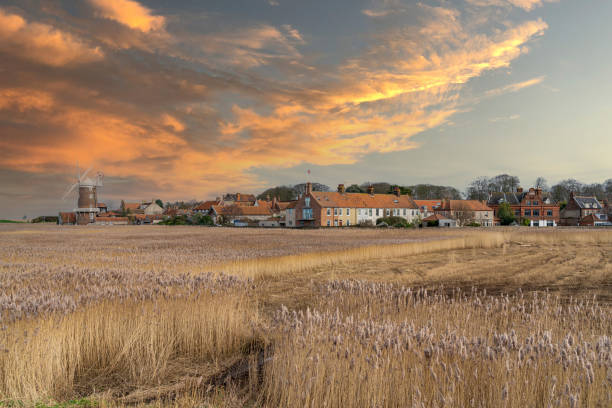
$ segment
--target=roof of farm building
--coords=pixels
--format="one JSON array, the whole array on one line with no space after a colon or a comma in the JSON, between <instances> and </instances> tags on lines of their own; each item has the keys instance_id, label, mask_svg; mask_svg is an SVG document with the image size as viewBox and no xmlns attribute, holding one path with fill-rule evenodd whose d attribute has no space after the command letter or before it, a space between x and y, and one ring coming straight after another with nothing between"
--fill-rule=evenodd
<instances>
[{"instance_id":1,"label":"roof of farm building","mask_svg":"<svg viewBox=\"0 0 612 408\"><path fill-rule=\"evenodd\" d=\"M415 203L421 208L425 207L429 210L431 210L441 205L442 199L437 199L439 200L414 200Z\"/></svg>"},{"instance_id":2,"label":"roof of farm building","mask_svg":"<svg viewBox=\"0 0 612 408\"><path fill-rule=\"evenodd\" d=\"M417 209L419 208L411 197L406 195L397 196L394 194L378 194L356 193L322 192L316 191L311 194L314 199L323 207L358 208L406 208Z\"/></svg>"},{"instance_id":3,"label":"roof of farm building","mask_svg":"<svg viewBox=\"0 0 612 408\"><path fill-rule=\"evenodd\" d=\"M249 206L231 205L227 206L213 205L212 208L216 213L220 215L235 216L271 216L272 214L271 208L268 206Z\"/></svg>"},{"instance_id":4,"label":"roof of farm building","mask_svg":"<svg viewBox=\"0 0 612 408\"><path fill-rule=\"evenodd\" d=\"M492 209L482 202L477 200L444 200L440 208L438 209L445 211L492 211Z\"/></svg>"},{"instance_id":5,"label":"roof of farm building","mask_svg":"<svg viewBox=\"0 0 612 408\"><path fill-rule=\"evenodd\" d=\"M436 221L448 219L450 219L438 213L435 213L423 219L422 221Z\"/></svg>"},{"instance_id":6,"label":"roof of farm building","mask_svg":"<svg viewBox=\"0 0 612 408\"><path fill-rule=\"evenodd\" d=\"M209 210L211 209L213 205L219 205L219 201L213 200L215 201L206 201L202 203L201 203L192 209L198 211Z\"/></svg>"}]
</instances>

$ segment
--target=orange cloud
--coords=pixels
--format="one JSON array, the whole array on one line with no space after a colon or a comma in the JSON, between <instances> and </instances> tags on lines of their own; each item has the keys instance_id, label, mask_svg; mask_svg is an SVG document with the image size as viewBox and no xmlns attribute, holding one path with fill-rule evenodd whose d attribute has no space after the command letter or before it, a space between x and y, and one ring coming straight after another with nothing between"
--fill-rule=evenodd
<instances>
[{"instance_id":1,"label":"orange cloud","mask_svg":"<svg viewBox=\"0 0 612 408\"><path fill-rule=\"evenodd\" d=\"M165 17L152 15L151 10L132 0L89 0L96 9L101 17L113 20L133 29L142 31L146 33L151 31L160 30L165 25Z\"/></svg>"},{"instance_id":2,"label":"orange cloud","mask_svg":"<svg viewBox=\"0 0 612 408\"><path fill-rule=\"evenodd\" d=\"M0 89L0 110L7 109L16 110L20 112L23 112L31 110L48 111L53 105L53 99L51 95L45 92L35 90L11 88L13 89Z\"/></svg>"},{"instance_id":3,"label":"orange cloud","mask_svg":"<svg viewBox=\"0 0 612 408\"><path fill-rule=\"evenodd\" d=\"M105 56L98 47L91 47L75 36L46 24L32 22L28 23L24 18L18 15L8 13L0 8L0 50L37 62L53 66L61 66L73 63L85 63L100 60Z\"/></svg>"},{"instance_id":4,"label":"orange cloud","mask_svg":"<svg viewBox=\"0 0 612 408\"><path fill-rule=\"evenodd\" d=\"M524 81L507 85L500 88L493 89L486 92L486 96L496 96L501 95L507 93L517 92L525 88L539 84L543 81L545 77L541 76L542 77L533 78L529 80Z\"/></svg>"},{"instance_id":5,"label":"orange cloud","mask_svg":"<svg viewBox=\"0 0 612 408\"><path fill-rule=\"evenodd\" d=\"M560 1L558 0L466 0L470 3L477 6L496 6L500 7L507 6L512 6L524 9L526 11L530 11L536 8L541 6L545 3L551 3Z\"/></svg>"}]
</instances>

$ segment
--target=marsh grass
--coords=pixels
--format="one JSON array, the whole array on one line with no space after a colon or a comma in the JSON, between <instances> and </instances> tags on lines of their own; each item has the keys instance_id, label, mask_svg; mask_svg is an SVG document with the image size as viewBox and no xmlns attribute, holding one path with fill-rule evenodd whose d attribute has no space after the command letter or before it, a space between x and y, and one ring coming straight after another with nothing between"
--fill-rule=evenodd
<instances>
[{"instance_id":1,"label":"marsh grass","mask_svg":"<svg viewBox=\"0 0 612 408\"><path fill-rule=\"evenodd\" d=\"M533 270L529 280L547 283L547 269L537 265L538 251L547 251L546 263L576 254L566 249L594 247L596 256L576 257L575 284L586 273L598 274L597 285L609 279L611 231L505 229L436 231L279 231L207 229L89 229L11 226L0 240L0 400L30 406L40 402L49 405L84 398L102 406L244 406L424 406L429 407L532 406L571 407L610 406L612 384L611 317L609 305L601 304L586 290L578 297L562 298L553 293L487 293L477 290L463 292L452 285L463 268L484 264L478 258L494 257L500 261L491 265L502 270L528 252ZM431 257L445 268L430 280L411 278L410 287L401 282L402 272L363 273L365 265L376 263L388 268L390 260L413 260ZM448 285L433 292L421 285ZM280 306L285 299L296 300L290 308ZM466 251L476 262L466 264ZM488 272L491 284L500 277ZM345 278L353 273L359 280Z\"/></svg>"}]
</instances>

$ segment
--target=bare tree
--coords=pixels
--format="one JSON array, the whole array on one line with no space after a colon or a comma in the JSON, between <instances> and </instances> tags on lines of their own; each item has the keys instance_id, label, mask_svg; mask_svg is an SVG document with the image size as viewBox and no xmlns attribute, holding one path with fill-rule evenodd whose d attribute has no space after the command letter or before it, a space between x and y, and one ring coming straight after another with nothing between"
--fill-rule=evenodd
<instances>
[{"instance_id":1,"label":"bare tree","mask_svg":"<svg viewBox=\"0 0 612 408\"><path fill-rule=\"evenodd\" d=\"M467 190L467 195L466 193L468 199L477 200L484 200L488 199L489 188L490 184L490 180L486 177L482 176L477 178L470 183Z\"/></svg>"},{"instance_id":2,"label":"bare tree","mask_svg":"<svg viewBox=\"0 0 612 408\"><path fill-rule=\"evenodd\" d=\"M548 191L549 189L549 187L546 179L545 178L540 176L535 180L534 185L535 188L540 188L544 191Z\"/></svg>"},{"instance_id":3,"label":"bare tree","mask_svg":"<svg viewBox=\"0 0 612 408\"><path fill-rule=\"evenodd\" d=\"M454 217L460 226L464 226L470 223L475 221L475 212L473 211L455 211L454 213Z\"/></svg>"}]
</instances>

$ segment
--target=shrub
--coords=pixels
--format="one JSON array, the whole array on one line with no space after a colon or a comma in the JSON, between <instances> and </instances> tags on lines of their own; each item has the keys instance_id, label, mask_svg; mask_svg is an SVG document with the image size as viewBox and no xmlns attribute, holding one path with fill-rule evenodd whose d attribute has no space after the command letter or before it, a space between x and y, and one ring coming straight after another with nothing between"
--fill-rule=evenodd
<instances>
[{"instance_id":1,"label":"shrub","mask_svg":"<svg viewBox=\"0 0 612 408\"><path fill-rule=\"evenodd\" d=\"M530 220L528 219L522 219L520 224L524 226L530 226Z\"/></svg>"},{"instance_id":2,"label":"shrub","mask_svg":"<svg viewBox=\"0 0 612 408\"><path fill-rule=\"evenodd\" d=\"M479 227L482 225L476 222L471 222L467 224L465 224L465 226L472 227Z\"/></svg>"},{"instance_id":3,"label":"shrub","mask_svg":"<svg viewBox=\"0 0 612 408\"><path fill-rule=\"evenodd\" d=\"M389 226L393 227L397 227L406 228L414 226L407 221L407 220L401 217L395 216L391 216L387 217L377 218L377 225L382 224L383 222Z\"/></svg>"},{"instance_id":4,"label":"shrub","mask_svg":"<svg viewBox=\"0 0 612 408\"><path fill-rule=\"evenodd\" d=\"M427 221L427 226L430 227L438 227L439 225L439 220L429 220L431 221Z\"/></svg>"}]
</instances>

